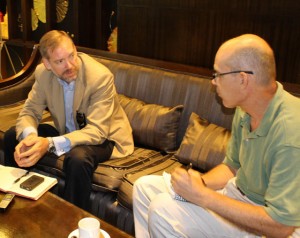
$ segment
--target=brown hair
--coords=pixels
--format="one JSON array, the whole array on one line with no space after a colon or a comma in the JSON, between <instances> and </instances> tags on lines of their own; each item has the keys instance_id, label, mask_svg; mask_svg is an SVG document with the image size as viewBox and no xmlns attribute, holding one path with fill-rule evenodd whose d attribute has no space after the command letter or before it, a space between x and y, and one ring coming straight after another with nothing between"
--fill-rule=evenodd
<instances>
[{"instance_id":1,"label":"brown hair","mask_svg":"<svg viewBox=\"0 0 300 238\"><path fill-rule=\"evenodd\" d=\"M68 39L74 44L70 36L65 32L64 31L52 30L43 35L43 36L40 40L39 45L39 49L40 53L43 58L49 59L48 50L49 50L53 51L61 42L63 38L67 38Z\"/></svg>"}]
</instances>

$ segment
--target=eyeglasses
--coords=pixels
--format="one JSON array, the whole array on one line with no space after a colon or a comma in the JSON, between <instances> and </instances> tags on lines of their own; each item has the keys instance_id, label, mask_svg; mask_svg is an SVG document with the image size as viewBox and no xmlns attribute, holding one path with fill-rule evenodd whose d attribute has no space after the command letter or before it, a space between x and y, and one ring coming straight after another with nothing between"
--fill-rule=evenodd
<instances>
[{"instance_id":1,"label":"eyeglasses","mask_svg":"<svg viewBox=\"0 0 300 238\"><path fill-rule=\"evenodd\" d=\"M248 71L240 70L236 70L238 71L233 71L222 73L216 73L216 72L212 74L212 79L214 79L221 76L225 75L230 74L240 73L243 72L247 74L252 74L252 75L254 74L253 71Z\"/></svg>"}]
</instances>

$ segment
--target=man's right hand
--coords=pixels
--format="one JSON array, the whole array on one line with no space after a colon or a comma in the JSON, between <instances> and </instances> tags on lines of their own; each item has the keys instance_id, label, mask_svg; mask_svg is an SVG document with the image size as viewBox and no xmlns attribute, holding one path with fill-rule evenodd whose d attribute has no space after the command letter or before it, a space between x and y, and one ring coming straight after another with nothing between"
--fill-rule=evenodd
<instances>
[{"instance_id":1,"label":"man's right hand","mask_svg":"<svg viewBox=\"0 0 300 238\"><path fill-rule=\"evenodd\" d=\"M15 149L14 156L16 163L21 167L29 167L35 165L43 155L47 152L49 143L47 139L48 138L39 137L35 134L30 134L17 145Z\"/></svg>"}]
</instances>

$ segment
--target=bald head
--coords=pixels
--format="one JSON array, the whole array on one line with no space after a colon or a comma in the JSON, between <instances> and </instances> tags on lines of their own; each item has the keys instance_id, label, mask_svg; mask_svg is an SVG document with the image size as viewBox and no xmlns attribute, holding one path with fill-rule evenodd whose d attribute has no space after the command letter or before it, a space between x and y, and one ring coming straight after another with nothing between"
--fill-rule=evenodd
<instances>
[{"instance_id":1,"label":"bald head","mask_svg":"<svg viewBox=\"0 0 300 238\"><path fill-rule=\"evenodd\" d=\"M258 85L268 85L276 80L276 68L274 56L273 51L266 41L256 35L250 34L245 34L229 40L222 44L218 51L216 55L216 59L220 60L225 65L233 70L246 70L254 72L254 77Z\"/></svg>"}]
</instances>

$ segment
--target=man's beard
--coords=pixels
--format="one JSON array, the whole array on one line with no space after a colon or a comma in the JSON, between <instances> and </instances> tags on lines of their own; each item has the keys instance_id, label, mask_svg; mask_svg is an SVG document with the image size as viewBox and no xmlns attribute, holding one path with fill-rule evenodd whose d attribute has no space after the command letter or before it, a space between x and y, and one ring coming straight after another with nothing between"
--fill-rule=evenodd
<instances>
[{"instance_id":1,"label":"man's beard","mask_svg":"<svg viewBox=\"0 0 300 238\"><path fill-rule=\"evenodd\" d=\"M78 73L78 69L75 67L71 69L66 70L58 77L62 80L68 83L72 82L73 81L77 78ZM73 76L69 77L68 74L69 73L70 73L71 71Z\"/></svg>"}]
</instances>

